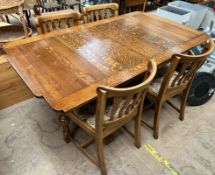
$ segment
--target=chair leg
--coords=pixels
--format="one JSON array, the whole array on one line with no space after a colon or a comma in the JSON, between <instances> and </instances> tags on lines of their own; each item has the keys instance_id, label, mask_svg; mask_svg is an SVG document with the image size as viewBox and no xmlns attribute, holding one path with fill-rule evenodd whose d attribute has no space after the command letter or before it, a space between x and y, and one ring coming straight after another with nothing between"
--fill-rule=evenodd
<instances>
[{"instance_id":1,"label":"chair leg","mask_svg":"<svg viewBox=\"0 0 215 175\"><path fill-rule=\"evenodd\" d=\"M10 19L9 19L8 15L5 15L5 16L7 23L10 23Z\"/></svg>"},{"instance_id":2,"label":"chair leg","mask_svg":"<svg viewBox=\"0 0 215 175\"><path fill-rule=\"evenodd\" d=\"M159 129L160 115L162 105L161 101L160 103L156 103L155 106L154 122L153 130L154 134L154 138L157 139L158 139L159 133Z\"/></svg>"},{"instance_id":3,"label":"chair leg","mask_svg":"<svg viewBox=\"0 0 215 175\"><path fill-rule=\"evenodd\" d=\"M0 21L4 22L5 21L3 16L0 15Z\"/></svg>"},{"instance_id":4,"label":"chair leg","mask_svg":"<svg viewBox=\"0 0 215 175\"><path fill-rule=\"evenodd\" d=\"M82 10L81 9L81 4L78 5L79 10L80 14Z\"/></svg>"},{"instance_id":5,"label":"chair leg","mask_svg":"<svg viewBox=\"0 0 215 175\"><path fill-rule=\"evenodd\" d=\"M141 128L141 117L139 114L135 119L135 136L134 134L135 138L135 144L137 148L140 148L141 146L141 130L140 132Z\"/></svg>"},{"instance_id":6,"label":"chair leg","mask_svg":"<svg viewBox=\"0 0 215 175\"><path fill-rule=\"evenodd\" d=\"M96 139L96 143L98 158L98 165L101 171L101 174L103 175L107 175L106 167L104 157L103 141L103 138L98 138Z\"/></svg>"},{"instance_id":7,"label":"chair leg","mask_svg":"<svg viewBox=\"0 0 215 175\"><path fill-rule=\"evenodd\" d=\"M185 108L188 96L189 92L189 88L187 91L187 89L185 90L184 91L181 98L180 113L180 114L179 118L182 122L184 119Z\"/></svg>"}]
</instances>

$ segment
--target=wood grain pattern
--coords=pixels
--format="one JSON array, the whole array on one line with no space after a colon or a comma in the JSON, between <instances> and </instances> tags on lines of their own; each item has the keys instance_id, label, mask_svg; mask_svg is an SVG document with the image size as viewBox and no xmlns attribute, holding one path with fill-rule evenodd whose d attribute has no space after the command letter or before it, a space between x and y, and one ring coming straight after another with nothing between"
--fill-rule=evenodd
<instances>
[{"instance_id":1,"label":"wood grain pattern","mask_svg":"<svg viewBox=\"0 0 215 175\"><path fill-rule=\"evenodd\" d=\"M9 56L9 61L14 67L32 91L37 96L43 96L54 109L59 110L67 111L80 105L96 97L96 89L98 85L102 85L115 86L145 71L147 67L147 62L153 58L159 64L169 60L173 54L183 52L207 40L209 36L203 33L176 23L161 18L156 16L139 12L135 12L124 15L71 28L60 31L31 38L7 44L5 48Z\"/></svg>"},{"instance_id":2,"label":"wood grain pattern","mask_svg":"<svg viewBox=\"0 0 215 175\"><path fill-rule=\"evenodd\" d=\"M33 97L33 95L26 85L10 64L3 55L0 58L0 109L2 109L17 103Z\"/></svg>"}]
</instances>

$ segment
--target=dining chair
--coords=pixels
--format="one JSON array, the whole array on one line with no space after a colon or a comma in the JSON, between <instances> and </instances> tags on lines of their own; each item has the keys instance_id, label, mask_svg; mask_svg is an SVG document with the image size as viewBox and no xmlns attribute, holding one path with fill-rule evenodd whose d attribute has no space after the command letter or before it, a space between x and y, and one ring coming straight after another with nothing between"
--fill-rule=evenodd
<instances>
[{"instance_id":1,"label":"dining chair","mask_svg":"<svg viewBox=\"0 0 215 175\"><path fill-rule=\"evenodd\" d=\"M173 55L169 65L163 77L158 78L154 80L149 87L146 96L154 105L154 109L155 111L153 120L153 126L150 125L142 119L142 124L144 124L153 130L154 138L158 139L159 132L160 114L162 106L166 102L177 111L180 115L179 119L182 121L184 120L185 107L190 87L191 87L192 81L194 77L196 72L204 62L214 49L214 43L212 39L211 39L204 43L204 47L205 46L201 54L199 55L176 54ZM172 97L181 94L180 107L179 109L175 104L170 101L171 97Z\"/></svg>"},{"instance_id":2,"label":"dining chair","mask_svg":"<svg viewBox=\"0 0 215 175\"><path fill-rule=\"evenodd\" d=\"M105 86L99 86L97 89L97 93L98 95L95 110L93 114L88 114L80 112L81 108L70 111L66 113L67 119L64 118L63 122L65 125L65 120L69 120L75 123L87 133L92 137L83 143L82 143L74 136L69 138L86 156L100 168L102 175L107 175L105 160L104 161L103 143L104 139L115 132L117 130L121 128L130 121L134 119L134 134L135 144L138 149L141 145L141 140L140 136L142 109L147 87L153 79L156 73L157 68L155 60L151 60L148 64L148 70L147 75L141 83L131 87L123 88L116 88ZM96 143L97 152L98 160L91 154L85 148L94 142ZM64 133L68 132L68 126L67 129L65 128Z\"/></svg>"},{"instance_id":3,"label":"dining chair","mask_svg":"<svg viewBox=\"0 0 215 175\"><path fill-rule=\"evenodd\" d=\"M145 11L146 6L147 4L147 0L125 0L125 9L124 9L126 13L132 12L135 11Z\"/></svg>"},{"instance_id":4,"label":"dining chair","mask_svg":"<svg viewBox=\"0 0 215 175\"><path fill-rule=\"evenodd\" d=\"M38 16L36 16L35 21L36 26L38 34L42 34L55 31L56 30L62 29L74 26L75 25L79 25L80 20L82 17L82 16L79 12L70 9L66 10L53 12L43 13L42 15Z\"/></svg>"},{"instance_id":5,"label":"dining chair","mask_svg":"<svg viewBox=\"0 0 215 175\"><path fill-rule=\"evenodd\" d=\"M61 0L37 0L37 4L42 8L42 12L49 12L62 10L63 8Z\"/></svg>"},{"instance_id":6,"label":"dining chair","mask_svg":"<svg viewBox=\"0 0 215 175\"><path fill-rule=\"evenodd\" d=\"M96 21L108 18L115 16L118 16L118 8L119 8L117 3L110 3L108 4L104 4L92 5L84 7L83 10L84 19L85 23L93 22Z\"/></svg>"},{"instance_id":7,"label":"dining chair","mask_svg":"<svg viewBox=\"0 0 215 175\"><path fill-rule=\"evenodd\" d=\"M80 0L62 0L62 2L64 9L69 9L67 8L73 9L77 6L80 13L81 11L81 4Z\"/></svg>"}]
</instances>

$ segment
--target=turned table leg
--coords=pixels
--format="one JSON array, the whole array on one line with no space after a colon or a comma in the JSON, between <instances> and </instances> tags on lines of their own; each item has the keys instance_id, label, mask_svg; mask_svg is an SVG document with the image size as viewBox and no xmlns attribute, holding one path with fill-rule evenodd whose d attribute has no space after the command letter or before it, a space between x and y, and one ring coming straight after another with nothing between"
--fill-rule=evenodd
<instances>
[{"instance_id":1,"label":"turned table leg","mask_svg":"<svg viewBox=\"0 0 215 175\"><path fill-rule=\"evenodd\" d=\"M63 131L64 141L67 143L71 142L71 138L70 131L69 127L70 121L68 117L62 113L60 114L59 115L58 119L60 123L63 128Z\"/></svg>"}]
</instances>

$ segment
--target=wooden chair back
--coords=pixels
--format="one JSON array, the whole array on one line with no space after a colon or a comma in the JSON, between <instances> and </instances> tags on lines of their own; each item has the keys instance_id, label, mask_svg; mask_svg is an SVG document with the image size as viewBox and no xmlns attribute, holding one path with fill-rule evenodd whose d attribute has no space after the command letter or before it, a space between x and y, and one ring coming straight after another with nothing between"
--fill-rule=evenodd
<instances>
[{"instance_id":1,"label":"wooden chair back","mask_svg":"<svg viewBox=\"0 0 215 175\"><path fill-rule=\"evenodd\" d=\"M93 22L96 21L109 18L114 16L118 16L118 8L119 8L117 3L110 3L108 4L101 4L97 5L87 6L83 8L83 12L85 23Z\"/></svg>"},{"instance_id":2,"label":"wooden chair back","mask_svg":"<svg viewBox=\"0 0 215 175\"><path fill-rule=\"evenodd\" d=\"M166 97L173 96L177 94L184 89L186 89L192 82L192 80L194 76L197 71L212 52L213 52L214 48L214 43L212 39L211 39L205 43L204 44L204 49L203 49L201 54L199 55L173 54L172 59L170 66L167 71L164 77L159 93L160 98L166 99Z\"/></svg>"},{"instance_id":3,"label":"wooden chair back","mask_svg":"<svg viewBox=\"0 0 215 175\"><path fill-rule=\"evenodd\" d=\"M38 34L43 34L57 30L66 28L71 27L75 25L79 25L80 20L82 17L80 13L76 11L69 9L71 10L65 10L61 11L51 12L45 13L39 16L36 16L35 21L36 26Z\"/></svg>"},{"instance_id":4,"label":"wooden chair back","mask_svg":"<svg viewBox=\"0 0 215 175\"><path fill-rule=\"evenodd\" d=\"M125 8L127 9L125 9L128 14L128 12L139 11L145 11L146 6L147 2L147 0L126 0L125 3Z\"/></svg>"},{"instance_id":5,"label":"wooden chair back","mask_svg":"<svg viewBox=\"0 0 215 175\"><path fill-rule=\"evenodd\" d=\"M97 91L98 95L97 107L96 112L96 127L100 133L101 131L104 127L107 135L111 133L119 128L129 121L129 120L137 115L139 115L142 113L142 109L144 98L145 98L146 90L148 86L153 79L156 73L157 69L156 62L153 60L151 60L148 65L148 69L149 73L147 74L148 76L143 82L135 86L126 88L117 88L102 86L98 87ZM106 111L107 111L106 107L106 103L109 98L109 100L111 99L113 103L110 110L109 109L108 115ZM107 119L104 119L104 115L105 117Z\"/></svg>"},{"instance_id":6,"label":"wooden chair back","mask_svg":"<svg viewBox=\"0 0 215 175\"><path fill-rule=\"evenodd\" d=\"M37 4L39 5L43 5L42 6L46 3L56 3L60 4L62 0L37 0Z\"/></svg>"}]
</instances>

